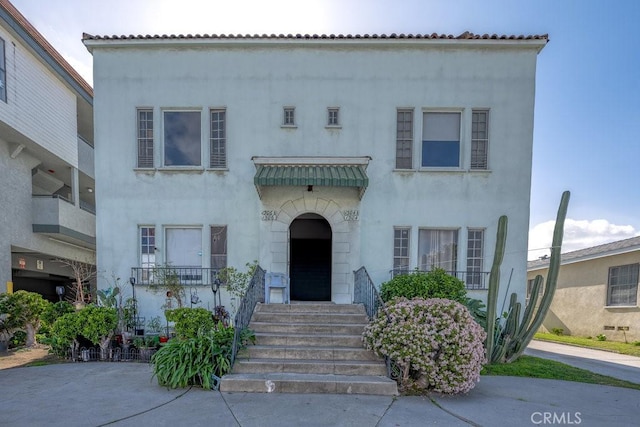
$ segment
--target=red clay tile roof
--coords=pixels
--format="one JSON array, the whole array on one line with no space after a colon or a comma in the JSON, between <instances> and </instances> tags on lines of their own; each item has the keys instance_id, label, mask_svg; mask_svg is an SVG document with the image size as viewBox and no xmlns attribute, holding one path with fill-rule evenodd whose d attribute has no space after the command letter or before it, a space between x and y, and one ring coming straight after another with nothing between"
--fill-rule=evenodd
<instances>
[{"instance_id":1,"label":"red clay tile roof","mask_svg":"<svg viewBox=\"0 0 640 427\"><path fill-rule=\"evenodd\" d=\"M8 0L0 0L0 5L33 39L37 44L41 46L44 51L56 62L60 65L64 71L68 73L71 78L93 98L93 89L80 75L40 33L35 28Z\"/></svg>"},{"instance_id":2,"label":"red clay tile roof","mask_svg":"<svg viewBox=\"0 0 640 427\"><path fill-rule=\"evenodd\" d=\"M431 34L371 34L338 34L322 35L296 34L281 34L243 35L239 34L235 35L229 34L197 34L177 35L173 34L169 35L112 35L96 36L85 33L83 35L83 40L105 40L158 39L287 39L302 39L306 40L323 39L337 40L342 39L432 39L473 40L549 40L547 34L539 35L488 35L490 34L478 35L467 31L457 36L433 33Z\"/></svg>"}]
</instances>

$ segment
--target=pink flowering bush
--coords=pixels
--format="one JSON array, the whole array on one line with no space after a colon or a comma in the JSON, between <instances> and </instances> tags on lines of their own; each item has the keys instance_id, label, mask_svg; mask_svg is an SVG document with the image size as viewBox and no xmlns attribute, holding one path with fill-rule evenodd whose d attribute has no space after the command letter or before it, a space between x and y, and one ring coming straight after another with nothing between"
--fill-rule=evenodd
<instances>
[{"instance_id":1,"label":"pink flowering bush","mask_svg":"<svg viewBox=\"0 0 640 427\"><path fill-rule=\"evenodd\" d=\"M366 327L363 337L366 347L381 356L388 356L401 370L401 385L408 388L411 382L416 388L451 394L469 392L479 380L481 368L485 362L485 356L483 344L487 334L473 318L466 307L457 302L446 299L425 299L417 298L410 300L400 298L392 301L385 306L386 310L380 310L377 317Z\"/></svg>"}]
</instances>

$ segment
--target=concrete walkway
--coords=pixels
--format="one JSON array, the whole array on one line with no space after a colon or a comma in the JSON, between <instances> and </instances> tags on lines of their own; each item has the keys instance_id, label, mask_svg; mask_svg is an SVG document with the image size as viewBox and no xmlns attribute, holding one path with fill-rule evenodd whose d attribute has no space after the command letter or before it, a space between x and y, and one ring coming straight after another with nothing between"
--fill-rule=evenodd
<instances>
[{"instance_id":1,"label":"concrete walkway","mask_svg":"<svg viewBox=\"0 0 640 427\"><path fill-rule=\"evenodd\" d=\"M638 424L640 391L620 388L550 380L506 377L483 377L478 385L467 394L458 396L400 397L354 395L224 393L198 389L166 390L151 378L151 367L145 364L88 362L0 370L0 426L7 426L205 426L279 427L294 426L376 426L385 427L438 425L447 426L481 425L486 426L513 426L563 424L578 424L582 426L629 426Z\"/></svg>"},{"instance_id":2,"label":"concrete walkway","mask_svg":"<svg viewBox=\"0 0 640 427\"><path fill-rule=\"evenodd\" d=\"M533 356L545 358L557 361L596 373L640 384L640 357L631 356L610 352L560 344L549 342L533 340L525 350L525 354Z\"/></svg>"}]
</instances>

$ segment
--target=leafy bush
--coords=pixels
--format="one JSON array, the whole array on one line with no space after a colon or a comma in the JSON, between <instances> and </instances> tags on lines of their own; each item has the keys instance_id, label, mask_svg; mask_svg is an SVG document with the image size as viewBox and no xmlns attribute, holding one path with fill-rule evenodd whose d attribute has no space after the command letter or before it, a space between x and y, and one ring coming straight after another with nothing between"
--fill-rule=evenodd
<instances>
[{"instance_id":1,"label":"leafy bush","mask_svg":"<svg viewBox=\"0 0 640 427\"><path fill-rule=\"evenodd\" d=\"M4 313L8 314L8 319L13 331L20 330L26 332L26 345L30 347L36 344L36 333L40 327L41 317L46 308L50 303L42 298L41 294L20 290L10 294L3 294L0 298L0 313Z\"/></svg>"},{"instance_id":2,"label":"leafy bush","mask_svg":"<svg viewBox=\"0 0 640 427\"><path fill-rule=\"evenodd\" d=\"M183 307L178 309L168 310L165 312L167 320L175 322L174 328L178 338L183 338L183 339L196 337L200 331L206 332L214 328L215 324L211 312L203 308L193 308Z\"/></svg>"},{"instance_id":3,"label":"leafy bush","mask_svg":"<svg viewBox=\"0 0 640 427\"><path fill-rule=\"evenodd\" d=\"M384 302L388 302L396 298L408 298L406 299L421 298L425 299L434 298L444 298L456 301L462 304L467 302L464 282L451 275L447 274L445 270L438 268L431 271L425 272L415 271L411 273L396 276L391 280L382 284L380 293Z\"/></svg>"},{"instance_id":4,"label":"leafy bush","mask_svg":"<svg viewBox=\"0 0 640 427\"><path fill-rule=\"evenodd\" d=\"M596 336L596 339L599 341L606 341L607 338L606 335L602 334L600 334Z\"/></svg>"},{"instance_id":5,"label":"leafy bush","mask_svg":"<svg viewBox=\"0 0 640 427\"><path fill-rule=\"evenodd\" d=\"M562 328L552 328L551 331L551 333L556 335L558 336L562 336L564 333L564 329Z\"/></svg>"},{"instance_id":6,"label":"leafy bush","mask_svg":"<svg viewBox=\"0 0 640 427\"><path fill-rule=\"evenodd\" d=\"M386 305L386 311L380 310L377 317L365 329L363 339L367 348L373 350L379 355L390 357L402 371L402 385L408 387L412 385L417 388L445 393L458 393L470 391L479 379L480 371L485 361L485 354L483 344L487 333L475 322L467 309L460 303L446 299L424 299L418 298L411 300L400 298Z\"/></svg>"},{"instance_id":7,"label":"leafy bush","mask_svg":"<svg viewBox=\"0 0 640 427\"><path fill-rule=\"evenodd\" d=\"M171 388L182 388L191 385L201 386L206 389L212 388L212 374L221 377L231 370L231 357L234 334L234 327L225 327L221 322L211 329L201 334L184 339L177 339L171 340L153 355L151 362L153 366L154 376L158 378L159 385ZM247 330L243 332L242 344L255 340L252 332Z\"/></svg>"},{"instance_id":8,"label":"leafy bush","mask_svg":"<svg viewBox=\"0 0 640 427\"><path fill-rule=\"evenodd\" d=\"M73 311L59 317L54 323L51 329L51 352L62 357L66 357L69 350L77 350L79 345L78 336L80 335L81 327L80 319L77 312Z\"/></svg>"}]
</instances>

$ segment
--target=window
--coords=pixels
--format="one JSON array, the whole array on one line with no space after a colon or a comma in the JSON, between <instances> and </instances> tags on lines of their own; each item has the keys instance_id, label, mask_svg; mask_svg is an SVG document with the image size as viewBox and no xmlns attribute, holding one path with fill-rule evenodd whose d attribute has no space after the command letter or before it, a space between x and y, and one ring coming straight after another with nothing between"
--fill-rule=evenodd
<instances>
[{"instance_id":1,"label":"window","mask_svg":"<svg viewBox=\"0 0 640 427\"><path fill-rule=\"evenodd\" d=\"M201 166L201 115L200 111L164 111L164 166Z\"/></svg>"},{"instance_id":2,"label":"window","mask_svg":"<svg viewBox=\"0 0 640 427\"><path fill-rule=\"evenodd\" d=\"M455 272L457 269L457 251L458 231L449 229L419 229L418 256L418 262L420 270L429 271L435 268L441 268L449 272Z\"/></svg>"},{"instance_id":3,"label":"window","mask_svg":"<svg viewBox=\"0 0 640 427\"><path fill-rule=\"evenodd\" d=\"M467 242L467 262L466 285L467 289L484 289L485 287L483 269L483 260L484 256L483 252L484 236L484 230L480 229L468 229Z\"/></svg>"},{"instance_id":4,"label":"window","mask_svg":"<svg viewBox=\"0 0 640 427\"><path fill-rule=\"evenodd\" d=\"M396 169L411 169L413 161L412 158L413 134L413 110L399 109L401 110L397 110L397 125L396 148Z\"/></svg>"},{"instance_id":5,"label":"window","mask_svg":"<svg viewBox=\"0 0 640 427\"><path fill-rule=\"evenodd\" d=\"M394 247L393 270L392 275L394 276L398 274L409 273L409 256L410 234L410 228L394 228Z\"/></svg>"},{"instance_id":6,"label":"window","mask_svg":"<svg viewBox=\"0 0 640 427\"><path fill-rule=\"evenodd\" d=\"M633 306L637 305L637 296L639 273L639 268L640 264L631 264L627 265L612 267L609 270L607 296L607 306Z\"/></svg>"},{"instance_id":7,"label":"window","mask_svg":"<svg viewBox=\"0 0 640 427\"><path fill-rule=\"evenodd\" d=\"M284 107L283 125L286 126L295 126L295 108L291 107Z\"/></svg>"},{"instance_id":8,"label":"window","mask_svg":"<svg viewBox=\"0 0 640 427\"><path fill-rule=\"evenodd\" d=\"M6 68L5 49L5 41L0 38L0 99L5 102L7 102Z\"/></svg>"},{"instance_id":9,"label":"window","mask_svg":"<svg viewBox=\"0 0 640 427\"><path fill-rule=\"evenodd\" d=\"M328 108L328 118L327 125L330 126L338 126L340 125L339 120L339 108Z\"/></svg>"},{"instance_id":10,"label":"window","mask_svg":"<svg viewBox=\"0 0 640 427\"><path fill-rule=\"evenodd\" d=\"M218 109L216 110L211 110L210 115L210 168L224 168L227 166L226 153L226 111Z\"/></svg>"},{"instance_id":11,"label":"window","mask_svg":"<svg viewBox=\"0 0 640 427\"><path fill-rule=\"evenodd\" d=\"M422 156L422 167L459 167L460 155L460 113L438 112L424 112L423 117Z\"/></svg>"},{"instance_id":12,"label":"window","mask_svg":"<svg viewBox=\"0 0 640 427\"><path fill-rule=\"evenodd\" d=\"M211 268L214 269L219 270L227 266L227 226L211 226Z\"/></svg>"},{"instance_id":13,"label":"window","mask_svg":"<svg viewBox=\"0 0 640 427\"><path fill-rule=\"evenodd\" d=\"M152 277L152 272L156 265L156 260L155 253L156 249L155 238L155 227L143 226L139 228L140 256L140 265L143 269L141 279L145 282L149 281Z\"/></svg>"},{"instance_id":14,"label":"window","mask_svg":"<svg viewBox=\"0 0 640 427\"><path fill-rule=\"evenodd\" d=\"M488 167L488 111L484 110L472 110L472 128L471 151L471 158L470 169L475 170L486 170Z\"/></svg>"},{"instance_id":15,"label":"window","mask_svg":"<svg viewBox=\"0 0 640 427\"><path fill-rule=\"evenodd\" d=\"M153 159L153 146L154 142L153 133L153 109L137 109L137 137L138 153L137 168L153 168L154 164Z\"/></svg>"},{"instance_id":16,"label":"window","mask_svg":"<svg viewBox=\"0 0 640 427\"><path fill-rule=\"evenodd\" d=\"M174 267L202 267L202 232L200 228L172 228L166 228L166 263Z\"/></svg>"}]
</instances>

